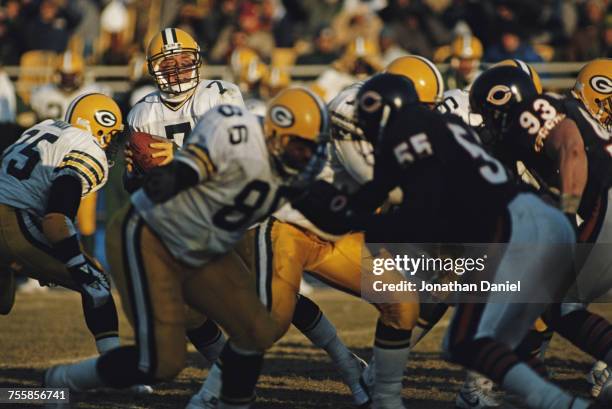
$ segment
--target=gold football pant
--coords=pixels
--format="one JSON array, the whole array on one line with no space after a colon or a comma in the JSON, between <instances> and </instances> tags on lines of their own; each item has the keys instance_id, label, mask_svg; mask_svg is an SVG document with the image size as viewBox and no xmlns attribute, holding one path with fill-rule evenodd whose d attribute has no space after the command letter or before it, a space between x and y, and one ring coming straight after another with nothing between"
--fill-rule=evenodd
<instances>
[{"instance_id":1,"label":"gold football pant","mask_svg":"<svg viewBox=\"0 0 612 409\"><path fill-rule=\"evenodd\" d=\"M282 222L271 217L256 228L249 231L235 249L249 264L250 269L255 272L257 292L263 303L269 307L280 331L277 335L278 339L285 333L291 323L302 274L305 270L330 286L358 297L361 292L361 286L370 284L362 280L375 277L371 274L362 277L361 271L373 257L364 254L364 235L360 233L349 234L334 242L323 240L313 233L288 223ZM410 330L415 326L419 311L418 298L412 301L392 300L388 303L372 304L380 311L380 321L393 329ZM375 279L388 283L401 281L402 276L387 273Z\"/></svg>"},{"instance_id":2,"label":"gold football pant","mask_svg":"<svg viewBox=\"0 0 612 409\"><path fill-rule=\"evenodd\" d=\"M0 265L9 266L16 262L27 276L37 279L43 282L52 283L78 291L79 287L70 275L64 264L52 255L51 250L43 236L42 229L37 226L35 220L25 212L6 205L0 204Z\"/></svg>"},{"instance_id":3,"label":"gold football pant","mask_svg":"<svg viewBox=\"0 0 612 409\"><path fill-rule=\"evenodd\" d=\"M133 208L127 207L117 213L108 225L106 247L112 274L120 293L125 311L135 331L138 357L137 369L157 380L174 378L184 366L186 354L185 332L188 325L188 306L213 320L226 330L235 346L250 351L264 351L272 345L278 331L266 308L260 301L255 291L254 279L243 258L236 252L232 251L200 267L189 267L179 262L166 248Z\"/></svg>"},{"instance_id":4,"label":"gold football pant","mask_svg":"<svg viewBox=\"0 0 612 409\"><path fill-rule=\"evenodd\" d=\"M25 212L12 207L0 204L0 274L7 272L9 266L17 264L23 274L46 283L53 283L80 292L80 286L71 276L64 264L52 255L52 251L35 219ZM112 297L109 302L97 308L92 308L83 303L83 309L87 326L96 340L118 336L118 324L116 310ZM92 263L95 262L84 253Z\"/></svg>"}]
</instances>

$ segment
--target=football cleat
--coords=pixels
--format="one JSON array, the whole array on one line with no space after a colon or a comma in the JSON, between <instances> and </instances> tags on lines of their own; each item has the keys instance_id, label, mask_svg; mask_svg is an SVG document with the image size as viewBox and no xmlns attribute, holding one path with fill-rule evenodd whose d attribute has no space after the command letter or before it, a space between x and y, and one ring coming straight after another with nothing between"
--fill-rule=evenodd
<instances>
[{"instance_id":1,"label":"football cleat","mask_svg":"<svg viewBox=\"0 0 612 409\"><path fill-rule=\"evenodd\" d=\"M612 380L611 373L610 369L606 367L603 370L595 372L595 379L596 383L594 385L591 393L597 393L597 401L609 405L612 403ZM599 390L599 392L596 391Z\"/></svg>"},{"instance_id":2,"label":"football cleat","mask_svg":"<svg viewBox=\"0 0 612 409\"><path fill-rule=\"evenodd\" d=\"M459 409L481 409L495 407L499 407L500 405L491 391L484 390L476 388L467 389L464 385L457 396L455 403L455 407Z\"/></svg>"},{"instance_id":3,"label":"football cleat","mask_svg":"<svg viewBox=\"0 0 612 409\"><path fill-rule=\"evenodd\" d=\"M201 392L192 396L190 400L185 409L216 409L219 401L218 397L204 391L203 393Z\"/></svg>"},{"instance_id":4,"label":"football cleat","mask_svg":"<svg viewBox=\"0 0 612 409\"><path fill-rule=\"evenodd\" d=\"M606 382L610 376L610 372L607 368L607 364L601 361L597 361L587 375L587 381L591 386L591 396L594 398L598 398L601 392L603 386Z\"/></svg>"},{"instance_id":5,"label":"football cleat","mask_svg":"<svg viewBox=\"0 0 612 409\"><path fill-rule=\"evenodd\" d=\"M468 372L468 378L464 383L455 401L456 408L463 409L481 409L495 407L499 407L500 405L493 390L493 382L489 379L479 374L469 371Z\"/></svg>"},{"instance_id":6,"label":"football cleat","mask_svg":"<svg viewBox=\"0 0 612 409\"><path fill-rule=\"evenodd\" d=\"M369 364L364 370L360 378L360 385L365 393L370 397L370 403L367 402L361 405L360 408L379 409L406 409L401 398L401 382L399 385L400 391L397 390L398 385L394 384L376 384L375 367L375 361L373 357Z\"/></svg>"},{"instance_id":7,"label":"football cleat","mask_svg":"<svg viewBox=\"0 0 612 409\"><path fill-rule=\"evenodd\" d=\"M368 407L371 400L366 388L363 387L361 380L361 376L368 366L366 362L355 354L353 352L352 356L353 360L349 368L338 368L345 384L349 386L355 403L360 408Z\"/></svg>"},{"instance_id":8,"label":"football cleat","mask_svg":"<svg viewBox=\"0 0 612 409\"><path fill-rule=\"evenodd\" d=\"M50 367L45 373L44 378L44 387L49 388L67 388L71 391L76 392L80 392L80 390L73 384L69 381L67 374L67 365L58 365Z\"/></svg>"},{"instance_id":9,"label":"football cleat","mask_svg":"<svg viewBox=\"0 0 612 409\"><path fill-rule=\"evenodd\" d=\"M143 385L134 385L129 388L128 388L130 392L135 394L142 395L148 395L153 393L154 391L152 387L151 386L142 384Z\"/></svg>"}]
</instances>

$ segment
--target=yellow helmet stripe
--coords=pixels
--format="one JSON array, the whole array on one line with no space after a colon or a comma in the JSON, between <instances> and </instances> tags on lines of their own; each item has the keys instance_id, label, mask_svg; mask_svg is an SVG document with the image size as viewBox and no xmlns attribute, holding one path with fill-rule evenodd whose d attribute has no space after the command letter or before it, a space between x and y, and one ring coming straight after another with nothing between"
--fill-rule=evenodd
<instances>
[{"instance_id":1,"label":"yellow helmet stripe","mask_svg":"<svg viewBox=\"0 0 612 409\"><path fill-rule=\"evenodd\" d=\"M421 56L417 55L412 56L420 60L426 64L431 70L434 74L436 81L436 90L435 94L437 99L441 99L443 91L443 80L439 71L433 63L427 59Z\"/></svg>"},{"instance_id":2,"label":"yellow helmet stripe","mask_svg":"<svg viewBox=\"0 0 612 409\"><path fill-rule=\"evenodd\" d=\"M471 40L472 36L468 33L466 33L462 36L462 40L463 46L462 45L464 55L471 55L473 54L473 50L471 44Z\"/></svg>"},{"instance_id":3,"label":"yellow helmet stripe","mask_svg":"<svg viewBox=\"0 0 612 409\"><path fill-rule=\"evenodd\" d=\"M64 53L63 57L62 66L63 70L68 71L72 71L72 53L69 51L68 51Z\"/></svg>"},{"instance_id":4,"label":"yellow helmet stripe","mask_svg":"<svg viewBox=\"0 0 612 409\"><path fill-rule=\"evenodd\" d=\"M306 92L313 100L319 109L321 116L320 121L319 134L322 134L328 127L329 120L328 116L328 112L326 108L322 103L320 98L319 98L310 90L306 88L303 88Z\"/></svg>"},{"instance_id":5,"label":"yellow helmet stripe","mask_svg":"<svg viewBox=\"0 0 612 409\"><path fill-rule=\"evenodd\" d=\"M162 40L164 45L169 45L178 43L177 39L176 32L174 28L167 28L162 31Z\"/></svg>"}]
</instances>

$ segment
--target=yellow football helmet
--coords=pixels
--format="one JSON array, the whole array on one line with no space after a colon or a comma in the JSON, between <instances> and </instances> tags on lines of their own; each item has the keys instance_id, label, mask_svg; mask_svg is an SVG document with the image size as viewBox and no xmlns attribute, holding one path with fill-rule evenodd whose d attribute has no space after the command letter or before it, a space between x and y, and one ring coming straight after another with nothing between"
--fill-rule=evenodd
<instances>
[{"instance_id":1,"label":"yellow football helmet","mask_svg":"<svg viewBox=\"0 0 612 409\"><path fill-rule=\"evenodd\" d=\"M310 91L302 87L292 87L283 90L268 103L264 124L264 130L267 146L277 168L283 176L295 176L299 174L303 177L314 177L321 170L325 157L325 145L329 140L329 123L327 110L320 98Z\"/></svg>"},{"instance_id":2,"label":"yellow football helmet","mask_svg":"<svg viewBox=\"0 0 612 409\"><path fill-rule=\"evenodd\" d=\"M84 78L84 72L85 66L83 58L78 54L67 50L65 53L61 54L57 57L55 68L57 76L57 84L60 89L66 92L71 92L77 89L82 85Z\"/></svg>"},{"instance_id":3,"label":"yellow football helmet","mask_svg":"<svg viewBox=\"0 0 612 409\"><path fill-rule=\"evenodd\" d=\"M420 102L428 104L436 104L442 100L444 89L444 84L441 74L436 66L429 60L423 57L415 55L410 55L397 58L386 67L385 72L393 74L402 75L412 80L415 86Z\"/></svg>"},{"instance_id":4,"label":"yellow football helmet","mask_svg":"<svg viewBox=\"0 0 612 409\"><path fill-rule=\"evenodd\" d=\"M199 82L199 69L203 63L200 53L200 47L192 37L184 31L176 28L166 28L154 36L148 46L146 55L149 73L154 77L160 91L174 96L184 94L196 87Z\"/></svg>"},{"instance_id":5,"label":"yellow football helmet","mask_svg":"<svg viewBox=\"0 0 612 409\"><path fill-rule=\"evenodd\" d=\"M461 35L456 37L451 44L451 49L452 57L463 59L467 59L480 60L483 55L483 45L479 39L469 34Z\"/></svg>"},{"instance_id":6,"label":"yellow football helmet","mask_svg":"<svg viewBox=\"0 0 612 409\"><path fill-rule=\"evenodd\" d=\"M589 111L607 130L612 132L612 59L596 59L586 64L579 73L572 91L573 96L582 101L585 106Z\"/></svg>"},{"instance_id":7,"label":"yellow football helmet","mask_svg":"<svg viewBox=\"0 0 612 409\"><path fill-rule=\"evenodd\" d=\"M360 78L371 75L378 71L382 68L380 50L377 43L369 39L359 36L348 43L342 56L334 65L338 68Z\"/></svg>"},{"instance_id":8,"label":"yellow football helmet","mask_svg":"<svg viewBox=\"0 0 612 409\"><path fill-rule=\"evenodd\" d=\"M517 59L508 59L500 62L494 65L494 67L499 66L513 66L519 68L529 75L533 82L538 93L542 93L543 91L541 80L536 70L530 65L521 60Z\"/></svg>"},{"instance_id":9,"label":"yellow football helmet","mask_svg":"<svg viewBox=\"0 0 612 409\"><path fill-rule=\"evenodd\" d=\"M103 94L97 93L88 93L80 96L72 101L67 110L65 117L66 122L76 127L90 132L96 139L102 148L106 149L117 135L123 130L122 112L116 102L111 98Z\"/></svg>"},{"instance_id":10,"label":"yellow football helmet","mask_svg":"<svg viewBox=\"0 0 612 409\"><path fill-rule=\"evenodd\" d=\"M284 67L272 66L266 73L263 79L262 84L263 92L264 96L268 97L272 97L276 95L283 89L289 86L291 82L291 78L290 74L289 69Z\"/></svg>"}]
</instances>

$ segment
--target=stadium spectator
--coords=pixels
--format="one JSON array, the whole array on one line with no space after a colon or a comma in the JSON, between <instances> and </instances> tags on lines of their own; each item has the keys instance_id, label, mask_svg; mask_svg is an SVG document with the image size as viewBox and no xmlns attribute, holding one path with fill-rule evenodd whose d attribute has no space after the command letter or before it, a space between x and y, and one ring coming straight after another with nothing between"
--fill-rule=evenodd
<instances>
[{"instance_id":1,"label":"stadium spectator","mask_svg":"<svg viewBox=\"0 0 612 409\"><path fill-rule=\"evenodd\" d=\"M340 55L337 48L334 30L328 26L322 26L318 31L314 39L314 50L306 54L299 56L295 64L302 64L306 65L311 64L329 64L336 60Z\"/></svg>"},{"instance_id":2,"label":"stadium spectator","mask_svg":"<svg viewBox=\"0 0 612 409\"><path fill-rule=\"evenodd\" d=\"M411 54L421 55L427 58L431 59L433 54L434 44L428 36L425 28L422 23L421 15L419 11L414 9L405 9L401 11L401 16L398 22L394 26L394 31L399 44L401 48L407 51Z\"/></svg>"},{"instance_id":3,"label":"stadium spectator","mask_svg":"<svg viewBox=\"0 0 612 409\"><path fill-rule=\"evenodd\" d=\"M396 37L395 32L386 25L381 31L379 40L379 44L381 53L381 57L383 65L386 66L390 63L396 59L400 57L408 54L408 52L399 46Z\"/></svg>"},{"instance_id":4,"label":"stadium spectator","mask_svg":"<svg viewBox=\"0 0 612 409\"><path fill-rule=\"evenodd\" d=\"M245 46L255 50L263 59L269 59L275 47L274 36L268 31L264 30L260 21L261 13L261 5L250 1L246 1L240 6L236 24L225 28L221 33L216 43L209 56L210 59L215 62L225 63L235 48Z\"/></svg>"},{"instance_id":5,"label":"stadium spectator","mask_svg":"<svg viewBox=\"0 0 612 409\"><path fill-rule=\"evenodd\" d=\"M74 33L74 36L78 37L82 44L82 50L83 56L87 59L91 57L94 53L97 45L98 36L100 35L101 17L98 1L94 0L81 0L79 3L79 8L82 16L79 24Z\"/></svg>"},{"instance_id":6,"label":"stadium spectator","mask_svg":"<svg viewBox=\"0 0 612 409\"><path fill-rule=\"evenodd\" d=\"M605 29L603 33L604 53L602 54L608 58L612 58L612 14L610 14L606 17L605 24Z\"/></svg>"},{"instance_id":7,"label":"stadium spectator","mask_svg":"<svg viewBox=\"0 0 612 409\"><path fill-rule=\"evenodd\" d=\"M498 42L487 48L484 55L484 61L493 63L508 59L519 59L529 63L534 62L542 62L543 60L541 56L537 54L533 47L523 39L523 35L518 27L511 23L506 23L501 31Z\"/></svg>"},{"instance_id":8,"label":"stadium spectator","mask_svg":"<svg viewBox=\"0 0 612 409\"><path fill-rule=\"evenodd\" d=\"M71 34L77 26L81 17L76 5L74 2L68 2L65 7L60 7L59 0L43 0L38 5L34 3L25 10L27 21L22 28L21 36L24 46L24 51L33 50L48 50L60 53L66 50ZM35 11L31 19L29 16L31 11Z\"/></svg>"},{"instance_id":9,"label":"stadium spectator","mask_svg":"<svg viewBox=\"0 0 612 409\"><path fill-rule=\"evenodd\" d=\"M369 41L378 42L378 37L383 25L382 20L365 4L362 4L349 10L344 10L337 15L332 24L336 34L338 44L343 47L356 38L363 38Z\"/></svg>"},{"instance_id":10,"label":"stadium spectator","mask_svg":"<svg viewBox=\"0 0 612 409\"><path fill-rule=\"evenodd\" d=\"M605 10L605 4L600 0L589 0L581 6L582 21L572 38L568 50L568 59L575 61L586 61L601 57L604 53L604 46L602 42L604 28Z\"/></svg>"},{"instance_id":11,"label":"stadium spectator","mask_svg":"<svg viewBox=\"0 0 612 409\"><path fill-rule=\"evenodd\" d=\"M9 65L15 65L19 64L19 58L21 51L21 47L18 28L21 24L20 17L20 13L21 7L19 2L15 0L9 0L0 11L0 64Z\"/></svg>"}]
</instances>

